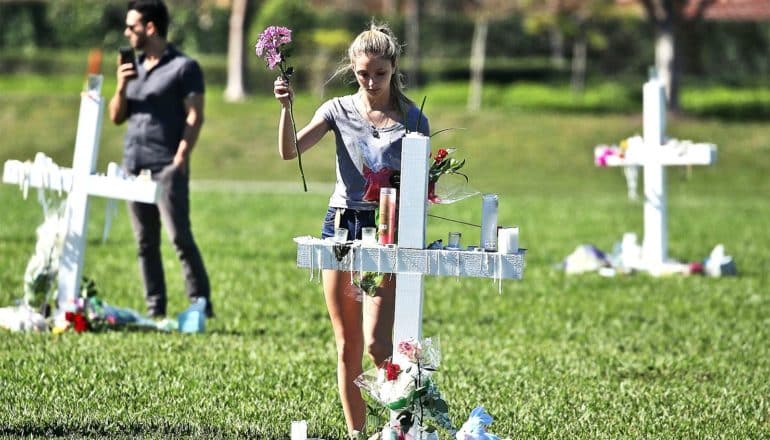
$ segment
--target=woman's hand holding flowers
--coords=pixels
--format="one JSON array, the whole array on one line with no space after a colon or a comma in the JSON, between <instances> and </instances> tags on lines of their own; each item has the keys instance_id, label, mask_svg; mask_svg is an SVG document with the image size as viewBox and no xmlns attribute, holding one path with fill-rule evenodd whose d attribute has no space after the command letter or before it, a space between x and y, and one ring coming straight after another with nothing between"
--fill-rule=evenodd
<instances>
[{"instance_id":1,"label":"woman's hand holding flowers","mask_svg":"<svg viewBox=\"0 0 770 440\"><path fill-rule=\"evenodd\" d=\"M288 108L293 100L293 91L290 86L289 82L278 76L274 83L274 94L275 98L279 101L284 108Z\"/></svg>"}]
</instances>

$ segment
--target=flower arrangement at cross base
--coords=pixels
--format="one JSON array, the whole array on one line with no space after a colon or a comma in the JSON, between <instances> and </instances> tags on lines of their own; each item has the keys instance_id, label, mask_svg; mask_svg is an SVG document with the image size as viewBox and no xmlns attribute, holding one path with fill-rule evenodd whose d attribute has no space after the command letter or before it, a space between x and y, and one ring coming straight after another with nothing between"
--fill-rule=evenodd
<instances>
[{"instance_id":1,"label":"flower arrangement at cross base","mask_svg":"<svg viewBox=\"0 0 770 440\"><path fill-rule=\"evenodd\" d=\"M388 440L439 440L439 430L458 440L499 440L497 436L487 432L487 427L494 419L481 407L475 408L466 422L458 430L449 417L449 409L436 384L434 376L441 362L441 355L437 338L426 338L420 341L411 338L398 343L397 351L399 355L398 360L388 359L377 368L364 372L354 381L362 390L366 391L366 397L374 401L382 409L394 412L396 416L385 423L381 430L369 438Z\"/></svg>"},{"instance_id":2,"label":"flower arrangement at cross base","mask_svg":"<svg viewBox=\"0 0 770 440\"><path fill-rule=\"evenodd\" d=\"M47 307L49 301L57 286L56 282L59 268L59 262L64 244L67 224L64 220L64 212L66 205L66 198L54 198L48 199L42 190L39 194L39 201L43 205L45 220L36 230L37 241L35 247L35 252L27 264L24 275L24 304L32 308L43 309Z\"/></svg>"},{"instance_id":3,"label":"flower arrangement at cross base","mask_svg":"<svg viewBox=\"0 0 770 440\"><path fill-rule=\"evenodd\" d=\"M287 59L289 56L292 48L290 45L292 41L291 35L292 31L286 27L276 26L268 26L260 35L255 47L256 56L264 59L268 68L273 71L278 66L282 79L289 83L290 79L294 72L294 68L287 65ZM295 120L293 112L293 105L290 101L289 106L289 113L293 131L293 141L296 153L304 191L307 192L307 187L302 164L301 153L297 144L297 132Z\"/></svg>"},{"instance_id":4,"label":"flower arrangement at cross base","mask_svg":"<svg viewBox=\"0 0 770 440\"><path fill-rule=\"evenodd\" d=\"M377 368L367 371L356 379L355 383L384 408L398 412L394 424L387 422L381 433L383 439L402 439L418 437L435 436L436 428L441 428L453 435L456 431L448 416L448 407L436 385L432 376L440 364L440 353L437 340L426 338L421 342L411 339L399 342L398 351L402 358L398 363L391 359L387 360Z\"/></svg>"},{"instance_id":5,"label":"flower arrangement at cross base","mask_svg":"<svg viewBox=\"0 0 770 440\"><path fill-rule=\"evenodd\" d=\"M112 306L103 301L98 295L98 289L94 281L84 276L82 283L80 295L71 302L64 314L64 321L54 323L53 332L57 334L66 332L71 329L77 333L127 329L162 330L167 331L174 330L174 321L168 320L157 322L140 314L133 310Z\"/></svg>"}]
</instances>

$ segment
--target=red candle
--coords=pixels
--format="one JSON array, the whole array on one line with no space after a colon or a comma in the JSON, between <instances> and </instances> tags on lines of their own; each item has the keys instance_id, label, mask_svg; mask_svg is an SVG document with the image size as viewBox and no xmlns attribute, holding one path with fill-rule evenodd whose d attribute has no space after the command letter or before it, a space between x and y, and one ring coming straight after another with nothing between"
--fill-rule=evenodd
<instances>
[{"instance_id":1,"label":"red candle","mask_svg":"<svg viewBox=\"0 0 770 440\"><path fill-rule=\"evenodd\" d=\"M379 245L395 244L396 220L396 188L380 188L379 215L379 225L378 229L379 239Z\"/></svg>"}]
</instances>

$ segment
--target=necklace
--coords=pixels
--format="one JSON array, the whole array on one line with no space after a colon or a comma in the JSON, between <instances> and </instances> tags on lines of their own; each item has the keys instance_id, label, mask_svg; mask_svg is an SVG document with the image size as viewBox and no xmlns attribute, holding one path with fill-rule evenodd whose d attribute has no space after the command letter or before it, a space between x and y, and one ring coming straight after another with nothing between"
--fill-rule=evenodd
<instances>
[{"instance_id":1,"label":"necklace","mask_svg":"<svg viewBox=\"0 0 770 440\"><path fill-rule=\"evenodd\" d=\"M359 97L362 106L365 113L365 117L370 126L372 136L379 139L380 135L379 130L383 129L387 123L390 118L388 115L386 110L378 110L381 114L376 122L372 116L372 114L375 110L370 107L368 108L362 97Z\"/></svg>"}]
</instances>

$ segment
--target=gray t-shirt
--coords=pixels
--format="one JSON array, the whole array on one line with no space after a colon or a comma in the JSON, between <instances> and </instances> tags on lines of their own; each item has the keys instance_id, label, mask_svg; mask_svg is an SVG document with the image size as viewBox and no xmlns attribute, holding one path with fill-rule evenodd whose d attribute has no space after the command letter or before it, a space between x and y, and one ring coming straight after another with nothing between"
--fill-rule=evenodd
<instances>
[{"instance_id":1,"label":"gray t-shirt","mask_svg":"<svg viewBox=\"0 0 770 440\"><path fill-rule=\"evenodd\" d=\"M408 130L415 131L420 113L416 106L410 105L407 112L407 123L405 128L403 121L389 127L374 129L367 119L362 116L355 105L355 94L327 100L315 113L320 116L328 123L335 135L336 147L336 182L334 192L329 199L329 206L362 210L374 210L378 203L363 200L366 181L364 177L365 167L374 172L379 172L386 167L392 170L400 170L402 139ZM423 114L418 130L428 136L430 132L428 120Z\"/></svg>"},{"instance_id":2,"label":"gray t-shirt","mask_svg":"<svg viewBox=\"0 0 770 440\"><path fill-rule=\"evenodd\" d=\"M157 65L148 71L143 67L144 55L142 54L137 61L137 77L128 82L126 90L128 125L124 140L124 166L130 173L137 173L144 168L156 173L173 161L186 125L186 112L183 101L190 95L203 94L205 90L203 74L198 63L177 50L173 45L168 44Z\"/></svg>"}]
</instances>

